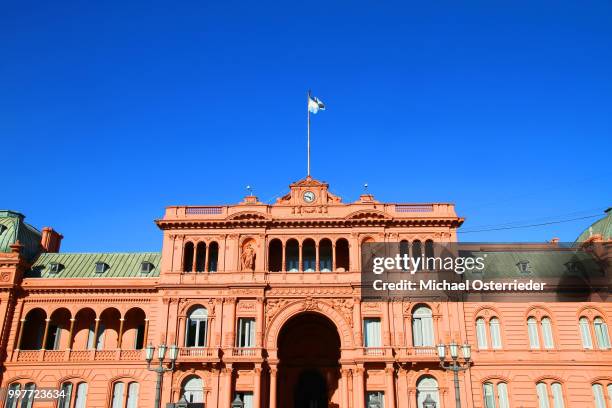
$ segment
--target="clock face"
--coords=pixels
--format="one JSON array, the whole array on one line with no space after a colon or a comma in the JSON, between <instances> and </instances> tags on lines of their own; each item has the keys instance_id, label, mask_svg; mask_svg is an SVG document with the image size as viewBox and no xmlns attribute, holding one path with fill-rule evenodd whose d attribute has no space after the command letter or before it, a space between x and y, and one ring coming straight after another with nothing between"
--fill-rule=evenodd
<instances>
[{"instance_id":1,"label":"clock face","mask_svg":"<svg viewBox=\"0 0 612 408\"><path fill-rule=\"evenodd\" d=\"M312 191L306 191L303 196L304 201L308 203L310 203L314 202L315 198L316 198L315 195Z\"/></svg>"}]
</instances>

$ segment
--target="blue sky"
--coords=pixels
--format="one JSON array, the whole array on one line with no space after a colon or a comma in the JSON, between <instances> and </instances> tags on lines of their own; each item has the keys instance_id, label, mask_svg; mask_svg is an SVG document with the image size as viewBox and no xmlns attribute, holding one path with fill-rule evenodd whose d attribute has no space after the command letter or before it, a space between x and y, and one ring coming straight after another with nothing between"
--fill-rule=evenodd
<instances>
[{"instance_id":1,"label":"blue sky","mask_svg":"<svg viewBox=\"0 0 612 408\"><path fill-rule=\"evenodd\" d=\"M0 154L4 177L0 206L23 212L35 227L51 225L64 234L64 251L131 251L160 249L162 236L153 223L167 205L237 203L250 183L261 200L269 201L286 192L288 184L305 176L306 90L310 88L329 108L312 119L312 173L347 201L356 200L365 181L379 200L395 202L455 201L458 213L465 218L463 241L541 241L555 237L572 241L594 218L537 227L478 232L469 231L580 218L600 213L612 204L611 176L612 118L612 2L572 2L455 2L207 2L9 2L4 2L0 14Z\"/></svg>"}]
</instances>

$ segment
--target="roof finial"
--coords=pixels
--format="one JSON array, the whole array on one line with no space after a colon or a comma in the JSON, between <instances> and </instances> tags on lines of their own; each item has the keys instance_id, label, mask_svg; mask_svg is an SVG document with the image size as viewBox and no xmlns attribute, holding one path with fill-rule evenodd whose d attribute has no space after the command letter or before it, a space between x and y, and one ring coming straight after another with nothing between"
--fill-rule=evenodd
<instances>
[{"instance_id":1,"label":"roof finial","mask_svg":"<svg viewBox=\"0 0 612 408\"><path fill-rule=\"evenodd\" d=\"M247 185L246 188L249 193L249 196L253 196L253 194L252 187L249 185Z\"/></svg>"},{"instance_id":2,"label":"roof finial","mask_svg":"<svg viewBox=\"0 0 612 408\"><path fill-rule=\"evenodd\" d=\"M367 194L368 192L368 183L366 183L368 182L364 183L363 187L364 189L364 193Z\"/></svg>"}]
</instances>

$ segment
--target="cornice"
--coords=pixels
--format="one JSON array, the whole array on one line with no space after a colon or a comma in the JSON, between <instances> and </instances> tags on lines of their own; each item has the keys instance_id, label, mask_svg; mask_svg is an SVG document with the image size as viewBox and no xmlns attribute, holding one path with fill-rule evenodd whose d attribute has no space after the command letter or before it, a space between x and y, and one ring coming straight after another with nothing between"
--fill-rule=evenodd
<instances>
[{"instance_id":1,"label":"cornice","mask_svg":"<svg viewBox=\"0 0 612 408\"><path fill-rule=\"evenodd\" d=\"M298 218L265 220L259 219L229 220L189 220L185 219L171 220L157 220L158 227L163 230L214 228L232 229L237 228L276 228L280 227L307 228L318 227L322 228L341 227L362 227L364 226L375 227L460 227L464 221L464 218L456 217L430 217L408 218L383 218L367 217L369 218L345 219L338 218L328 219L302 219Z\"/></svg>"}]
</instances>

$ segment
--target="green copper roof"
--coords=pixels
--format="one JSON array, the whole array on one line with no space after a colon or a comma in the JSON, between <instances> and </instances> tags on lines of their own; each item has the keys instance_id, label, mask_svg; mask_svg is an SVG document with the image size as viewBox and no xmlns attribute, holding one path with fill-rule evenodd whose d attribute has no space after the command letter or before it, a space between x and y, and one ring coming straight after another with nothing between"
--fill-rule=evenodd
<instances>
[{"instance_id":1,"label":"green copper roof","mask_svg":"<svg viewBox=\"0 0 612 408\"><path fill-rule=\"evenodd\" d=\"M485 270L483 274L483 278L515 278L535 276L540 278L557 277L575 273L599 276L603 273L601 267L590 254L580 251L569 250L565 251L526 251L472 252L471 256L484 257ZM527 263L528 272L523 272L519 266L523 263ZM467 274L472 278L480 274L472 272ZM578 269L573 268L576 264L580 265Z\"/></svg>"},{"instance_id":2,"label":"green copper roof","mask_svg":"<svg viewBox=\"0 0 612 408\"><path fill-rule=\"evenodd\" d=\"M40 252L41 233L36 229L30 225L24 222L25 216L17 212L6 210L0 210L0 252L11 252L10 245L18 241L24 246L23 250L23 254L26 259L31 260Z\"/></svg>"},{"instance_id":3,"label":"green copper roof","mask_svg":"<svg viewBox=\"0 0 612 408\"><path fill-rule=\"evenodd\" d=\"M159 277L160 271L161 252L144 252L142 253L44 253L40 255L33 265L30 271L26 272L26 277L35 278L131 278ZM143 262L149 262L152 266L152 270L148 273L141 273L141 266ZM103 273L96 273L96 262L102 262L107 265ZM59 270L56 274L52 272L52 263L59 264Z\"/></svg>"},{"instance_id":4,"label":"green copper roof","mask_svg":"<svg viewBox=\"0 0 612 408\"><path fill-rule=\"evenodd\" d=\"M588 240L591 236L596 235L601 235L604 240L612 240L612 207L605 211L606 215L605 217L597 221L583 231L579 236L575 242L582 242Z\"/></svg>"}]
</instances>

